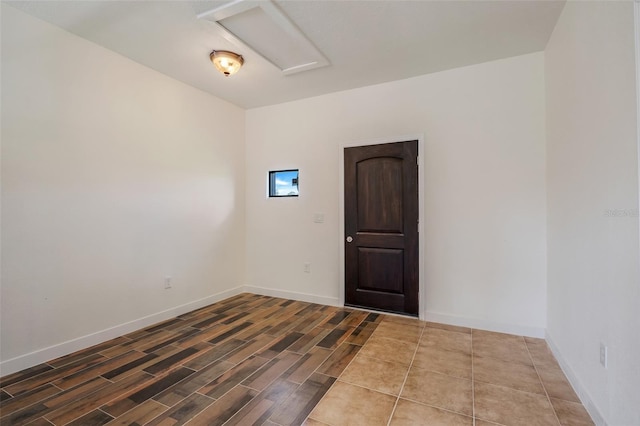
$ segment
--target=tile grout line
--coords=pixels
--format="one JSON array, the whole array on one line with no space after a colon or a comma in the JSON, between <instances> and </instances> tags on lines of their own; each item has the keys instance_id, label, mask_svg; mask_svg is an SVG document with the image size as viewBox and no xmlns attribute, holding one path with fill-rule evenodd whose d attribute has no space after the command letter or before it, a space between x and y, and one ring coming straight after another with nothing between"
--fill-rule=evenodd
<instances>
[{"instance_id":1,"label":"tile grout line","mask_svg":"<svg viewBox=\"0 0 640 426\"><path fill-rule=\"evenodd\" d=\"M338 377L336 377L334 382L325 393L322 397L311 410L304 420L303 423L310 418L311 413L312 413L314 408L318 406L339 380L339 379L353 362L360 352L368 342L375 332L375 328L371 335L367 339L363 345L354 345L355 346L361 346L357 353L356 353L348 364L347 364ZM312 374L316 373L321 366L322 362L313 372ZM376 329L382 323L383 319L376 325ZM352 345L352 343L343 342L342 344L348 344ZM376 313L380 315L385 315L380 313ZM365 322L364 318L361 323ZM323 374L322 372L317 374ZM334 352L337 348L333 350ZM328 376L331 377L333 376ZM347 383L349 382L344 382Z\"/></svg>"},{"instance_id":2,"label":"tile grout line","mask_svg":"<svg viewBox=\"0 0 640 426\"><path fill-rule=\"evenodd\" d=\"M164 407L166 407L165 410L160 413L159 413L154 417L146 422L147 423L152 421L166 412L172 407L165 404L156 400L152 397L146 401L144 402L151 401L152 401L163 406ZM135 406L116 417L114 417L114 421L121 417L138 408L141 404ZM98 408L99 410L105 412L101 409L104 405ZM194 394L196 392L194 392L190 395L186 397L188 397ZM158 395L159 394L155 395L154 396L154 397Z\"/></svg>"},{"instance_id":3,"label":"tile grout line","mask_svg":"<svg viewBox=\"0 0 640 426\"><path fill-rule=\"evenodd\" d=\"M203 396L212 400L211 402L185 422L184 425L188 425L191 422L212 405L219 400L211 397L205 394L199 393L198 391L194 391L190 396L196 394ZM178 405L182 403L180 402L175 404L168 409L158 415L152 419L146 422L145 424L152 422L158 418L162 415ZM182 401L186 400L189 397L185 397Z\"/></svg>"},{"instance_id":4,"label":"tile grout line","mask_svg":"<svg viewBox=\"0 0 640 426\"><path fill-rule=\"evenodd\" d=\"M94 409L99 410L104 412L101 408L114 401L115 401L121 397L121 393L120 395L113 396L113 398L106 401ZM121 399L125 399L129 396L143 389L149 384L145 383L132 388L128 396ZM69 424L75 421L92 412L94 410L80 414L76 417L68 421L65 425ZM108 384L103 387L97 389L89 394L92 395L99 392L110 385ZM47 414L55 413L54 412L59 410L61 407L56 409ZM54 424L53 420L47 419L45 414L44 418ZM156 376L150 375L154 378ZM110 384L116 383L115 381ZM143 371L142 369L138 371ZM110 415L108 413L105 414ZM114 419L115 421L115 416Z\"/></svg>"},{"instance_id":5,"label":"tile grout line","mask_svg":"<svg viewBox=\"0 0 640 426\"><path fill-rule=\"evenodd\" d=\"M349 363L340 374L336 379L335 381L338 381L339 377L343 374L355 359L358 355L360 351L371 337L373 335L373 331L372 333L367 339L363 345L358 345L348 342L344 341L339 345L335 349L331 350L331 354L330 354L321 362L319 364L309 375L305 380L306 380L314 374L316 373L318 374L322 374L327 376L332 377L328 375L323 373L318 372L318 369L323 365L325 361L329 359L339 347L343 344L347 344L355 346L359 346L360 348ZM363 319L359 325L365 322ZM312 346L317 348L317 345ZM325 348L323 349L327 349L329 348ZM330 389L326 391L328 392ZM292 352L295 353L297 352ZM302 384L301 382L300 385Z\"/></svg>"},{"instance_id":6,"label":"tile grout line","mask_svg":"<svg viewBox=\"0 0 640 426\"><path fill-rule=\"evenodd\" d=\"M199 392L202 388L206 386L206 385L198 389L191 394L196 394L196 393L212 400L210 404L209 404L190 419L184 424L187 425L199 416L203 412L230 392L234 389L239 386L244 386L250 389L258 390L242 384L243 380L239 383L238 383L218 398L214 398L208 395ZM246 360L252 356L259 357L255 353L269 345L269 343L265 344L265 345L258 349L252 354L246 357L238 363L232 363L235 365L231 369L236 367ZM225 424L229 422L232 418L253 400L253 398L245 404L239 409L228 419L223 423ZM223 358L227 355L224 355L219 358L209 364L201 369L196 371L200 371L215 362L220 361L224 361ZM269 320L262 318L253 324L255 327L263 322L267 322ZM215 345L221 344L226 341L231 339L231 337L227 338L229 339L225 339L217 344ZM260 370L265 364L263 366L257 369L254 373ZM172 408L179 404L179 403L172 405L171 409ZM162 413L157 416L154 419L162 415ZM245 340L245 344L250 342L246 341ZM262 391L258 391L259 395ZM271 383L277 379L274 379ZM183 401L187 398L185 398L181 401ZM277 337L276 335L272 337ZM253 375L252 373L249 377Z\"/></svg>"},{"instance_id":7,"label":"tile grout line","mask_svg":"<svg viewBox=\"0 0 640 426\"><path fill-rule=\"evenodd\" d=\"M554 415L558 423L558 426L562 424L556 412L556 410L547 391L546 387L539 373L538 369L529 349L529 346L523 336L522 338L524 342L527 352L530 358L535 371L539 379L548 401L550 405ZM546 340L545 343L546 345Z\"/></svg>"},{"instance_id":8,"label":"tile grout line","mask_svg":"<svg viewBox=\"0 0 640 426\"><path fill-rule=\"evenodd\" d=\"M309 412L303 421L303 423L307 421L310 417L311 413L312 413L314 408L320 404L324 398L330 391L338 380L339 378L354 360L356 358L357 354L356 354L343 370L337 378L336 376L334 383L327 390L322 397ZM330 356L343 344L352 344L345 341L343 341L340 345L331 351L331 354L313 370L305 380L305 381L315 373L324 375L329 377L333 377L328 375L317 371ZM295 391L281 403L281 405L288 401L291 396L301 387L304 381L298 385ZM337 326L336 324L331 330L335 330ZM326 322L318 325L316 327L326 324ZM267 421L272 421L270 415ZM364 343L360 348L362 349L364 347ZM364 319L360 322L362 323L365 322ZM318 347L317 344L312 347ZM371 336L366 340L368 341ZM358 344L353 346L359 346ZM359 348L358 352L359 354L360 350ZM330 350L327 347L326 349ZM291 352L294 353L296 352Z\"/></svg>"},{"instance_id":9,"label":"tile grout line","mask_svg":"<svg viewBox=\"0 0 640 426\"><path fill-rule=\"evenodd\" d=\"M426 327L426 323L423 323L419 338L418 339L409 367L406 373L401 387L399 391L388 421L386 426L390 426L391 422L399 401L400 397L401 396L409 374L411 370L418 350L420 345L420 342L424 334L424 331Z\"/></svg>"},{"instance_id":10,"label":"tile grout line","mask_svg":"<svg viewBox=\"0 0 640 426\"><path fill-rule=\"evenodd\" d=\"M102 409L103 406L99 407L96 410L112 418L111 419L109 422L110 422L116 419L116 416L114 416L110 414Z\"/></svg>"},{"instance_id":11,"label":"tile grout line","mask_svg":"<svg viewBox=\"0 0 640 426\"><path fill-rule=\"evenodd\" d=\"M468 415L468 414L439 406L428 403L423 402L412 398L407 397L403 397L404 400L412 402L422 406L431 407L444 412L455 414L459 416L462 416L466 418L472 418L472 416ZM357 386L359 385L355 385L353 386ZM437 373L440 374L442 373ZM367 389L369 388L364 388Z\"/></svg>"},{"instance_id":12,"label":"tile grout line","mask_svg":"<svg viewBox=\"0 0 640 426\"><path fill-rule=\"evenodd\" d=\"M348 384L352 386L371 391L395 398L398 398L398 395L382 391L375 389L359 384L341 380L339 380L343 383ZM405 399L418 403L422 405L430 405L423 402L413 400L409 398L405 398ZM444 409L442 410L449 411L451 410ZM434 406L436 408L440 408L435 406Z\"/></svg>"},{"instance_id":13,"label":"tile grout line","mask_svg":"<svg viewBox=\"0 0 640 426\"><path fill-rule=\"evenodd\" d=\"M6 394L10 396L10 399L12 399L16 397L18 395L14 395L6 390L7 389L2 388L2 389ZM54 384L51 384L55 387L61 390L59 387ZM1 414L0 416L1 418Z\"/></svg>"},{"instance_id":14,"label":"tile grout line","mask_svg":"<svg viewBox=\"0 0 640 426\"><path fill-rule=\"evenodd\" d=\"M152 419L148 420L151 422L166 413L173 408L191 396L197 394L206 398L211 399L211 402L199 412L192 418L188 420L185 424L189 423L201 413L208 408L218 400L207 395L198 392L201 388L196 390L186 397L182 399L182 401L170 406L156 400L152 397L148 399L148 402L152 400L157 403L167 408ZM196 370L185 366L184 363L179 364L179 367L186 368L193 371L195 373L218 361L222 360L225 356L223 355L200 369ZM189 379L186 376L184 379L174 385L180 384L183 380ZM210 350L216 347L218 344L214 344ZM126 411L128 412L140 406L138 405L130 410ZM114 419L115 420L120 417L127 413L124 413ZM238 383L237 385L232 388L233 389L242 383ZM232 390L230 389L229 391L225 392L223 396ZM234 363L234 367L235 366L239 365ZM161 393L154 395L155 397ZM227 340L226 338L223 342Z\"/></svg>"}]
</instances>

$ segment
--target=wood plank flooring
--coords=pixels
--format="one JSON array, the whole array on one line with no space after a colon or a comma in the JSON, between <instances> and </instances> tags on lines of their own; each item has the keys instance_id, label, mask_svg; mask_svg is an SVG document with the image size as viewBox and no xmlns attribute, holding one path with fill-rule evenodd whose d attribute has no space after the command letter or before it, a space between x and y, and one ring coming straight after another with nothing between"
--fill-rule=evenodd
<instances>
[{"instance_id":1,"label":"wood plank flooring","mask_svg":"<svg viewBox=\"0 0 640 426\"><path fill-rule=\"evenodd\" d=\"M266 422L272 415L290 424L302 422L371 334L382 315L248 294L243 294L208 307L3 378L1 382L1 425L46 424L62 425L145 424L155 425L166 424L241 424Z\"/></svg>"},{"instance_id":2,"label":"wood plank flooring","mask_svg":"<svg viewBox=\"0 0 640 426\"><path fill-rule=\"evenodd\" d=\"M444 326L412 319L249 294L242 294L207 307L0 379L0 426L15 425L230 425L449 424L487 425L494 424L592 424L543 340ZM513 408L511 412L491 406L496 402Z\"/></svg>"}]
</instances>

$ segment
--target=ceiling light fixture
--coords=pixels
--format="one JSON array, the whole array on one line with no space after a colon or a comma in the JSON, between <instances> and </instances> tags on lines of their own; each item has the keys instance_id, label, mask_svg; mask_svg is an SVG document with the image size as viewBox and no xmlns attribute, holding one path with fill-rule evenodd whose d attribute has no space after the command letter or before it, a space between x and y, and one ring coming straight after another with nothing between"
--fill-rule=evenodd
<instances>
[{"instance_id":1,"label":"ceiling light fixture","mask_svg":"<svg viewBox=\"0 0 640 426\"><path fill-rule=\"evenodd\" d=\"M223 38L237 46L244 46L258 54L278 68L285 76L329 65L329 61L315 46L289 17L271 0L228 0L214 3L224 3L220 6L198 14L197 18L210 21Z\"/></svg>"},{"instance_id":2,"label":"ceiling light fixture","mask_svg":"<svg viewBox=\"0 0 640 426\"><path fill-rule=\"evenodd\" d=\"M242 56L230 51L218 50L211 51L210 58L217 69L227 77L236 73L240 69L244 62L244 60Z\"/></svg>"}]
</instances>

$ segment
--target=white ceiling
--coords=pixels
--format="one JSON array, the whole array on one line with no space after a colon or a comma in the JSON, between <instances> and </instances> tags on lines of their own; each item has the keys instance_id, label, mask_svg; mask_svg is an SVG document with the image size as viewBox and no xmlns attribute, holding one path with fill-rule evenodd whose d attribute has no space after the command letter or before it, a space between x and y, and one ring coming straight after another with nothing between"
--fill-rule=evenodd
<instances>
[{"instance_id":1,"label":"white ceiling","mask_svg":"<svg viewBox=\"0 0 640 426\"><path fill-rule=\"evenodd\" d=\"M276 67L241 43L226 39L214 23L195 16L230 1L50 1L9 1L12 6L58 26L169 76L245 108L257 107L410 77L543 50L564 5L564 1L476 1L329 1L307 0L288 1L276 0L276 4L329 60L329 66L286 76ZM227 78L215 70L208 57L212 49L232 50L245 56L245 64L238 74Z\"/></svg>"}]
</instances>

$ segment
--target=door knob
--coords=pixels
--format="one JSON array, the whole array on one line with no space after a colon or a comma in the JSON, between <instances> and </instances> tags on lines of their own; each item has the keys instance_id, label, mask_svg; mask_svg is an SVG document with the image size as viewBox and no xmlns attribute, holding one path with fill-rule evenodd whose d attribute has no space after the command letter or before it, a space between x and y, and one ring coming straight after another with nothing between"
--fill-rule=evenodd
<instances>
[{"instance_id":1,"label":"door knob","mask_svg":"<svg viewBox=\"0 0 640 426\"><path fill-rule=\"evenodd\" d=\"M351 236L348 236L346 239L347 242L350 243L354 240L353 239Z\"/></svg>"}]
</instances>

